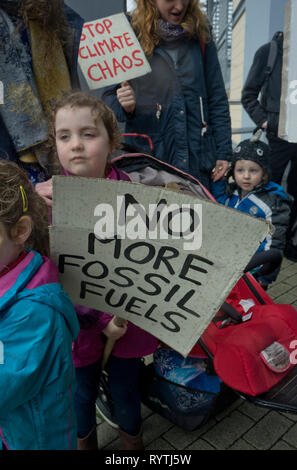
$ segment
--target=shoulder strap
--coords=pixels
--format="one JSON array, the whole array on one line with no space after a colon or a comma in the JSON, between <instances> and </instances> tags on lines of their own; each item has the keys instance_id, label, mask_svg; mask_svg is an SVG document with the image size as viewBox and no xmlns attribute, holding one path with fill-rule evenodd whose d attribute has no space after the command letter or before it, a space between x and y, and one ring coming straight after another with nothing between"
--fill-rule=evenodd
<instances>
[{"instance_id":1,"label":"shoulder strap","mask_svg":"<svg viewBox=\"0 0 297 470\"><path fill-rule=\"evenodd\" d=\"M273 38L270 43L270 45L268 59L265 71L265 80L269 80L268 79L272 71L276 61L278 51L278 47L277 40Z\"/></svg>"},{"instance_id":2,"label":"shoulder strap","mask_svg":"<svg viewBox=\"0 0 297 470\"><path fill-rule=\"evenodd\" d=\"M270 43L268 58L265 70L264 71L264 80L261 91L262 99L262 105L263 103L265 107L266 105L266 98L267 100L266 94L268 85L268 81L271 74L275 65L278 52L278 50L277 35L275 34Z\"/></svg>"}]
</instances>

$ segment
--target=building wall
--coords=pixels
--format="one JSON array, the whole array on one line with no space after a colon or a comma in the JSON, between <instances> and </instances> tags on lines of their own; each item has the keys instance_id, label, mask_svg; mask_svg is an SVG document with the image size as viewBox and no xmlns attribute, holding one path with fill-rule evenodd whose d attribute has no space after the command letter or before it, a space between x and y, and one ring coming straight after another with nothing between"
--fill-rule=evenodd
<instances>
[{"instance_id":1,"label":"building wall","mask_svg":"<svg viewBox=\"0 0 297 470\"><path fill-rule=\"evenodd\" d=\"M125 11L126 4L126 0L65 0L66 5L67 4L83 17L85 21L90 21L96 19Z\"/></svg>"},{"instance_id":2,"label":"building wall","mask_svg":"<svg viewBox=\"0 0 297 470\"><path fill-rule=\"evenodd\" d=\"M239 4L240 2L240 0L233 0L233 11L235 11L235 10Z\"/></svg>"},{"instance_id":3,"label":"building wall","mask_svg":"<svg viewBox=\"0 0 297 470\"><path fill-rule=\"evenodd\" d=\"M231 78L230 85L230 100L240 100L241 96L241 91L250 68L256 51L260 46L270 41L275 32L284 28L284 19L285 5L288 0L233 0L233 21L232 44ZM255 125L244 110L241 105L230 105L232 124L232 128L253 128ZM233 135L233 140L238 142L242 138L248 138L246 133L241 135ZM241 15L236 14L240 9Z\"/></svg>"},{"instance_id":4,"label":"building wall","mask_svg":"<svg viewBox=\"0 0 297 470\"><path fill-rule=\"evenodd\" d=\"M230 88L230 95L229 97L230 101L239 101L241 98L241 93L244 71L244 53L245 41L246 19L245 10L243 12L237 21L232 33L232 44L231 65ZM239 104L230 104L230 109L232 128L234 130L242 127L242 106ZM232 138L234 142L240 142L240 135L236 134L233 134Z\"/></svg>"}]
</instances>

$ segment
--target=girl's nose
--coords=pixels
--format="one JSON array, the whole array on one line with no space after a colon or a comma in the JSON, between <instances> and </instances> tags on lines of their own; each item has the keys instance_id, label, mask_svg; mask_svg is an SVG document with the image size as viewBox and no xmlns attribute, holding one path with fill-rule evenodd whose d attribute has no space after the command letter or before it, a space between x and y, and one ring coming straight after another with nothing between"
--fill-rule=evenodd
<instances>
[{"instance_id":1,"label":"girl's nose","mask_svg":"<svg viewBox=\"0 0 297 470\"><path fill-rule=\"evenodd\" d=\"M72 136L71 143L72 141L72 148L74 149L83 147L82 146L82 142L79 136Z\"/></svg>"},{"instance_id":2,"label":"girl's nose","mask_svg":"<svg viewBox=\"0 0 297 470\"><path fill-rule=\"evenodd\" d=\"M183 10L184 6L184 0L176 0L175 5L174 5L177 10L179 11Z\"/></svg>"}]
</instances>

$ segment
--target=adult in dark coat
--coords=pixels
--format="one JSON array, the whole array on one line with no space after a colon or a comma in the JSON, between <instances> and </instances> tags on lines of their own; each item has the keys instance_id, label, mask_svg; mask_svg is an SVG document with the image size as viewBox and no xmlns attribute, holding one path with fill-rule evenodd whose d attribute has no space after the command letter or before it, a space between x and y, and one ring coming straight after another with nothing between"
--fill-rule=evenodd
<instances>
[{"instance_id":1,"label":"adult in dark coat","mask_svg":"<svg viewBox=\"0 0 297 470\"><path fill-rule=\"evenodd\" d=\"M0 0L0 77L4 90L4 103L0 105L0 157L17 163L26 170L29 177L33 184L47 179L48 175L45 168L48 164L47 153L42 150L42 144L47 140L48 134L47 116L51 100L59 97L62 92L78 87L77 62L78 50L83 22L82 18L65 4L63 0Z\"/></svg>"},{"instance_id":2,"label":"adult in dark coat","mask_svg":"<svg viewBox=\"0 0 297 470\"><path fill-rule=\"evenodd\" d=\"M267 81L266 76L267 66L270 48L270 43L263 45L256 51L253 62L242 91L242 103L245 109L251 118L259 127L265 129L271 152L271 163L272 181L281 184L284 172L288 163L291 162L291 165L287 180L287 191L294 199L291 212L289 228L287 236L288 240L288 245L290 245L291 230L296 219L297 215L297 143L290 143L278 137L278 129L280 106L282 75L283 43L283 35L280 31L274 35L277 45L277 56L272 70ZM260 99L258 98L262 89L264 84L264 91Z\"/></svg>"},{"instance_id":3,"label":"adult in dark coat","mask_svg":"<svg viewBox=\"0 0 297 470\"><path fill-rule=\"evenodd\" d=\"M131 23L147 57L153 72L125 83L120 86L113 86L106 89L102 98L112 109L120 122L125 122L125 133L147 134L153 141L153 154L160 159L199 179L205 186L209 188L211 175L216 179L222 177L228 167L228 160L232 153L229 107L215 45L211 37L207 21L196 1L136 0L137 9L131 15ZM145 144L145 138L126 138L127 143L133 144L148 152L152 151Z\"/></svg>"}]
</instances>

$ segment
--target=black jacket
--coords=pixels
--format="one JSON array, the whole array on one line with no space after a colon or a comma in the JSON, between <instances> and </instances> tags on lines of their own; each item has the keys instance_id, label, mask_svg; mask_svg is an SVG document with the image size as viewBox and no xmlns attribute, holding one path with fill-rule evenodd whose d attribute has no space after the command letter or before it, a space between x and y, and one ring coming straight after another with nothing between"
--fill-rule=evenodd
<instances>
[{"instance_id":1,"label":"black jacket","mask_svg":"<svg viewBox=\"0 0 297 470\"><path fill-rule=\"evenodd\" d=\"M106 88L103 95L103 99L114 112L118 120L125 123L125 133L148 134L152 140L154 155L159 159L201 180L204 185L208 186L211 169L215 166L216 160L228 160L232 154L231 135L231 127L228 102L217 54L217 50L213 41L205 45L205 54L202 53L200 41L194 39L180 41L178 49L179 53L179 58L175 64L163 44L157 45L149 60L152 71L148 74L129 81L134 90L136 97L136 109L132 116L128 116L117 100L116 91L119 85ZM126 142L131 145L138 145L144 152L151 153L149 147L144 147L144 139L126 138ZM207 132L202 133L203 123L202 107L207 127Z\"/></svg>"},{"instance_id":2,"label":"black jacket","mask_svg":"<svg viewBox=\"0 0 297 470\"><path fill-rule=\"evenodd\" d=\"M272 134L277 135L278 131L278 126L280 106L281 90L282 61L283 53L283 34L277 33L277 37L278 53L271 73L268 79L266 91L264 96L258 97L265 82L265 73L267 65L270 47L270 42L260 47L255 54L254 59L242 91L242 97L241 101L244 108L254 122L260 127L268 120L267 134Z\"/></svg>"}]
</instances>

